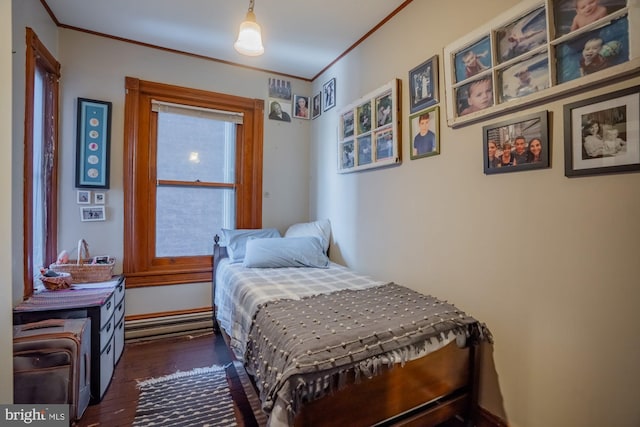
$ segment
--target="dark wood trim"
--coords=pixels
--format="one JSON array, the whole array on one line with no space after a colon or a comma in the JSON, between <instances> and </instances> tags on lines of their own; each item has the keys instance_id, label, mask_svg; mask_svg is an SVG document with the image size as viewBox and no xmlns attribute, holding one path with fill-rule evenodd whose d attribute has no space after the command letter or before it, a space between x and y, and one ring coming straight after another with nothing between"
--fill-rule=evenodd
<instances>
[{"instance_id":1,"label":"dark wood trim","mask_svg":"<svg viewBox=\"0 0 640 427\"><path fill-rule=\"evenodd\" d=\"M130 321L151 319L163 317L167 317L181 315L191 314L206 313L211 311L211 307L203 307L201 308L197 308L191 309L170 311L149 313L133 315L125 316L125 321Z\"/></svg>"},{"instance_id":2,"label":"dark wood trim","mask_svg":"<svg viewBox=\"0 0 640 427\"><path fill-rule=\"evenodd\" d=\"M125 80L126 95L125 106L124 188L124 234L125 238L123 270L127 280L127 287L157 286L212 281L212 256L155 257L155 198L157 183L155 167L155 134L157 114L151 112L151 101L154 100L243 113L243 124L237 125L236 150L236 181L232 187L236 187L236 228L260 228L262 224L262 179L264 102L260 100L141 80L128 76ZM170 186L183 183L170 181Z\"/></svg>"},{"instance_id":3,"label":"dark wood trim","mask_svg":"<svg viewBox=\"0 0 640 427\"><path fill-rule=\"evenodd\" d=\"M477 420L476 427L508 427L508 423L499 417L493 414L480 406L477 407L478 415Z\"/></svg>"},{"instance_id":4,"label":"dark wood trim","mask_svg":"<svg viewBox=\"0 0 640 427\"><path fill-rule=\"evenodd\" d=\"M34 212L33 199L34 178L33 161L34 152L33 147L34 143L33 132L35 120L34 115L34 81L37 69L44 70L45 87L44 120L44 145L43 149L45 169L43 174L44 198L46 212L45 227L44 260L46 264L55 261L57 254L57 208L58 180L57 167L58 163L59 93L60 64L44 45L31 28L27 27L26 32L25 96L24 145L24 151L23 166L24 170L23 211L23 255L24 259L23 272L23 298L27 298L33 294L34 286L33 279L36 274L34 270L33 249L34 230L32 221Z\"/></svg>"}]
</instances>

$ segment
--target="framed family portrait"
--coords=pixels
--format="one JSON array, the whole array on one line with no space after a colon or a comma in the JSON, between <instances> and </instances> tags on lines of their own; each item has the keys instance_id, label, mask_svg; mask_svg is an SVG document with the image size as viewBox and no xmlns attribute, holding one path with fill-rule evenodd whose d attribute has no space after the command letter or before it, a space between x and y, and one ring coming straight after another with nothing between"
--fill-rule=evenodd
<instances>
[{"instance_id":1,"label":"framed family portrait","mask_svg":"<svg viewBox=\"0 0 640 427\"><path fill-rule=\"evenodd\" d=\"M294 106L293 117L301 119L310 119L310 113L311 115L309 97L300 95L296 95L294 94L293 98L294 102Z\"/></svg>"},{"instance_id":2,"label":"framed family portrait","mask_svg":"<svg viewBox=\"0 0 640 427\"><path fill-rule=\"evenodd\" d=\"M483 165L485 174L493 174L545 168L549 167L550 162L549 153L548 112L544 111L513 119L489 125L483 127Z\"/></svg>"},{"instance_id":3,"label":"framed family portrait","mask_svg":"<svg viewBox=\"0 0 640 427\"><path fill-rule=\"evenodd\" d=\"M640 85L622 90L569 104L564 106L565 148L565 176L570 177L599 174L630 172L640 170Z\"/></svg>"},{"instance_id":4,"label":"framed family portrait","mask_svg":"<svg viewBox=\"0 0 640 427\"><path fill-rule=\"evenodd\" d=\"M439 109L438 105L412 114L409 119L410 125L411 144L410 149L410 157L412 160L424 157L428 157L440 154Z\"/></svg>"},{"instance_id":5,"label":"framed family portrait","mask_svg":"<svg viewBox=\"0 0 640 427\"><path fill-rule=\"evenodd\" d=\"M492 116L518 111L530 106L543 104L548 98L558 98L601 85L609 80L635 74L640 66L640 6L636 1L624 0L522 0L490 20L482 23L474 30L445 46L443 54L445 110L447 124L452 127L462 126Z\"/></svg>"},{"instance_id":6,"label":"framed family portrait","mask_svg":"<svg viewBox=\"0 0 640 427\"><path fill-rule=\"evenodd\" d=\"M323 111L326 111L336 106L336 80L337 79L333 78L323 84L323 90L322 92L324 100L323 105Z\"/></svg>"},{"instance_id":7,"label":"framed family portrait","mask_svg":"<svg viewBox=\"0 0 640 427\"><path fill-rule=\"evenodd\" d=\"M400 82L397 78L350 104L339 112L338 153L338 173L347 173L400 163L400 150L399 146L400 136L400 104L399 98Z\"/></svg>"},{"instance_id":8,"label":"framed family portrait","mask_svg":"<svg viewBox=\"0 0 640 427\"><path fill-rule=\"evenodd\" d=\"M414 113L438 102L439 97L438 92L438 55L436 55L409 71L410 112Z\"/></svg>"},{"instance_id":9,"label":"framed family portrait","mask_svg":"<svg viewBox=\"0 0 640 427\"><path fill-rule=\"evenodd\" d=\"M76 188L109 188L110 142L111 112L111 102L100 101L82 98L77 99L77 125L76 148Z\"/></svg>"}]
</instances>

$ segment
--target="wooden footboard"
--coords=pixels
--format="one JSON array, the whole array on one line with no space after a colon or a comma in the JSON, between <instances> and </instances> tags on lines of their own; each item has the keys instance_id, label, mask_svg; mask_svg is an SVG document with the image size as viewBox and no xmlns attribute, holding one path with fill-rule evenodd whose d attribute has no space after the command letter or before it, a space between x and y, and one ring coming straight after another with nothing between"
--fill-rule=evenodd
<instances>
[{"instance_id":1,"label":"wooden footboard","mask_svg":"<svg viewBox=\"0 0 640 427\"><path fill-rule=\"evenodd\" d=\"M296 426L369 426L374 425L433 426L459 415L468 420L473 399L473 384L469 384L473 377L473 360L475 352L475 347L458 348L454 341L445 347L419 359L406 363L403 368L399 365L379 375L356 384L352 383L345 388L329 396L307 403L294 421Z\"/></svg>"}]
</instances>

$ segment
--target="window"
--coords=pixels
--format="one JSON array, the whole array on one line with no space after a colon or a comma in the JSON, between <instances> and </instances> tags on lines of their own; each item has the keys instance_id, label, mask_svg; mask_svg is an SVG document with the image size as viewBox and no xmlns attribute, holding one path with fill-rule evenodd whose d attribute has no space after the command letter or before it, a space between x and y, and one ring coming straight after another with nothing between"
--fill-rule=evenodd
<instances>
[{"instance_id":1,"label":"window","mask_svg":"<svg viewBox=\"0 0 640 427\"><path fill-rule=\"evenodd\" d=\"M261 201L263 101L143 81L128 77L126 82L125 129L125 230L124 269L129 287L211 281L213 236L223 228L257 228L261 226Z\"/></svg>"},{"instance_id":2,"label":"window","mask_svg":"<svg viewBox=\"0 0 640 427\"><path fill-rule=\"evenodd\" d=\"M33 294L35 278L39 275L39 267L48 265L55 260L57 251L57 155L58 133L58 110L60 65L41 42L31 28L26 29L26 76L24 154L24 199L23 203L24 215L24 298Z\"/></svg>"}]
</instances>

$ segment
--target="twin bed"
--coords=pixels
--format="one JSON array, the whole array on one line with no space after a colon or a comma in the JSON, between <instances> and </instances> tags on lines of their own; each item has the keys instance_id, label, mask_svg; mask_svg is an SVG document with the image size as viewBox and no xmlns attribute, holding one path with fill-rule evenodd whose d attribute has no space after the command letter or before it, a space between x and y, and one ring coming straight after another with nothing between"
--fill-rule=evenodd
<instances>
[{"instance_id":1,"label":"twin bed","mask_svg":"<svg viewBox=\"0 0 640 427\"><path fill-rule=\"evenodd\" d=\"M294 225L281 237L277 230L223 230L224 247L215 238L213 293L214 320L221 329L234 354L252 375L270 426L329 426L412 425L433 426L456 416L473 426L477 401L477 348L480 340L491 338L483 325L448 303L393 283L384 283L329 261L326 255L329 241L328 220Z\"/></svg>"}]
</instances>

